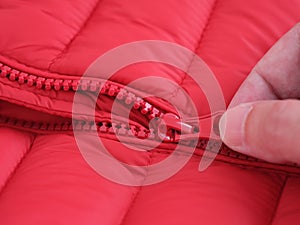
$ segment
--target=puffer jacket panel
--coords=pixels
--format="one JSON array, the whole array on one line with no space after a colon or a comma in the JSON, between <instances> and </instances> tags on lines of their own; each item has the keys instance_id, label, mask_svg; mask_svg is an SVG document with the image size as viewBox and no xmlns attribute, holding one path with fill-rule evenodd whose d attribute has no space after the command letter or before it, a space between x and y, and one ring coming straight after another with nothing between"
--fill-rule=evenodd
<instances>
[{"instance_id":1,"label":"puffer jacket panel","mask_svg":"<svg viewBox=\"0 0 300 225\"><path fill-rule=\"evenodd\" d=\"M178 44L196 53L205 61L215 74L221 86L227 105L243 80L257 62L276 41L299 20L297 13L298 0L286 5L284 1L279 1L275 4L270 1L259 2L255 1L245 4L238 1L212 1L191 1L179 4L172 1L156 2L138 1L130 1L121 3L117 1L93 1L82 3L67 1L42 5L34 1L23 4L12 1L8 4L3 3L3 17L1 27L7 32L0 47L1 53L1 62L13 69L34 75L32 85L22 85L22 93L29 96L25 98L21 98L16 95L6 93L1 96L2 100L9 98L15 101L25 102L26 106L53 113L57 111L71 111L66 102L72 101L72 93L55 93L41 90L46 86L51 90L71 90L75 86L69 80L73 81L84 73L91 64L100 56L112 49L127 43L146 40L160 40ZM207 113L209 108L204 95L195 84L191 84L189 77L172 67L155 63L145 63L120 70L111 80L119 83L126 84L141 77L153 75L170 79L185 89L192 98L197 93L198 97L196 106L199 112L203 114ZM172 103L185 111L185 106L181 98L175 96ZM19 88L18 84L1 79L1 84L7 84L12 87ZM162 87L157 86L151 93L166 93ZM168 100L175 92L171 90L164 96ZM183 58L182 61L187 61L186 69L194 62ZM38 92L40 100L30 93ZM101 68L97 74L92 75L101 78ZM146 86L140 88L146 91L150 88ZM41 85L35 84L39 77ZM61 80L67 81L63 86ZM35 90L36 85L39 90Z\"/></svg>"},{"instance_id":2,"label":"puffer jacket panel","mask_svg":"<svg viewBox=\"0 0 300 225\"><path fill-rule=\"evenodd\" d=\"M214 224L218 225L237 224L253 225L278 224L298 224L299 208L300 167L296 165L283 165L267 163L232 151L223 145L214 161L206 171L200 173L199 166L208 140L200 138L196 149L186 164L171 177L150 185L126 185L115 182L97 171L86 159L78 144L74 131L78 131L80 135L86 137L87 145L92 149L91 131L96 130L111 156L127 164L143 167L151 166L169 158L175 150L176 143L165 142L151 150L143 151L132 150L130 146L146 146L155 144L158 139L158 131L149 129L149 121L158 119L167 113L180 114L189 117L192 109L178 88L183 89L192 100L200 117L210 114L210 106L204 91L200 89L190 75L198 55L203 60L214 74L224 97L225 105L229 104L237 89L256 64L276 41L300 20L300 0L268 0L260 1L220 0L162 1L74 0L31 1L5 0L0 3L0 24L3 34L0 39L0 190L0 224L14 225L57 224L145 225L150 224ZM184 71L166 63L152 61L134 63L116 71L106 84L107 67L98 67L96 73L85 73L95 60L120 46L140 41L157 41L174 44L195 54L187 55L179 54L172 57L183 64ZM154 76L172 81L174 86L148 82L127 89L123 88L134 81L148 76ZM90 103L98 91L102 92L94 107L96 128L85 111L91 110ZM83 113L73 118L74 96L79 93ZM154 50L142 44L142 50L152 56L162 55L164 49ZM111 123L112 108L114 103L119 110L116 117L120 124ZM122 54L108 65L112 67L125 58ZM140 172L139 177L146 180L153 174ZM123 124L128 110L130 110L129 124ZM121 176L119 170L112 166L113 175ZM119 140L114 134L119 134L125 139ZM144 94L150 94L150 98L142 99ZM129 58L137 52L127 52ZM80 80L85 74L86 80Z\"/></svg>"}]
</instances>

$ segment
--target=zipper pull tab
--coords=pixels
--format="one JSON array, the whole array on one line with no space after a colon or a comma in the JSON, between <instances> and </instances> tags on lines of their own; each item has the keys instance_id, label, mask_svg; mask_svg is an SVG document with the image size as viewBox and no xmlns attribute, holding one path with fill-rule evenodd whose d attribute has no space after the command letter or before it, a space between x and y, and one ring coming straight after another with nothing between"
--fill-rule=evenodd
<instances>
[{"instance_id":1,"label":"zipper pull tab","mask_svg":"<svg viewBox=\"0 0 300 225\"><path fill-rule=\"evenodd\" d=\"M162 117L159 122L158 127L158 135L161 140L167 142L174 142L179 141L181 134L190 134L194 133L193 128L194 127L190 125L181 121L179 117L174 114L170 113L165 113Z\"/></svg>"},{"instance_id":2,"label":"zipper pull tab","mask_svg":"<svg viewBox=\"0 0 300 225\"><path fill-rule=\"evenodd\" d=\"M221 117L224 112L217 112L207 116L192 118L183 121L176 115L171 113L167 113L161 118L157 128L158 130L158 135L161 140L167 142L177 142L180 140L188 140L197 139L201 137L206 138L210 138L220 140L219 125L219 121Z\"/></svg>"}]
</instances>

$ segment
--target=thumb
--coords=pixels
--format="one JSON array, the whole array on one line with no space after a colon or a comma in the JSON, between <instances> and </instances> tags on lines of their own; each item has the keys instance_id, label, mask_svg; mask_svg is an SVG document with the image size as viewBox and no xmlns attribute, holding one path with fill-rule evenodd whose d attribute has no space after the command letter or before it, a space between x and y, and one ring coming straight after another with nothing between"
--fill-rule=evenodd
<instances>
[{"instance_id":1,"label":"thumb","mask_svg":"<svg viewBox=\"0 0 300 225\"><path fill-rule=\"evenodd\" d=\"M274 101L264 101L242 104L226 111L220 121L220 132L221 138L226 145L239 152L272 162L279 163L287 162L300 163L300 101L296 100L276 100Z\"/></svg>"}]
</instances>

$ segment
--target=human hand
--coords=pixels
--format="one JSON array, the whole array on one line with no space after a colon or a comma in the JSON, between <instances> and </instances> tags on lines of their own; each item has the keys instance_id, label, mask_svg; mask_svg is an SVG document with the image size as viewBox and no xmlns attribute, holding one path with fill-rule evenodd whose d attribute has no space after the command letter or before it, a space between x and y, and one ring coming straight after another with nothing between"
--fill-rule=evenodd
<instances>
[{"instance_id":1,"label":"human hand","mask_svg":"<svg viewBox=\"0 0 300 225\"><path fill-rule=\"evenodd\" d=\"M234 150L246 154L272 162L280 163L289 162L300 163L300 58L300 23L295 26L276 43L255 67L237 92L230 104L229 108L222 117L220 121L220 132L223 142Z\"/></svg>"}]
</instances>

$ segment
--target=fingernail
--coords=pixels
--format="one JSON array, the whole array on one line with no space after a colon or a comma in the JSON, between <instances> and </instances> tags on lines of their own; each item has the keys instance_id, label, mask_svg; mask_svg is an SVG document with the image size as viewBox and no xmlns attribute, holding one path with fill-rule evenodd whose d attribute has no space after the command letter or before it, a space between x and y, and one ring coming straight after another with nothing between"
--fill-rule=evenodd
<instances>
[{"instance_id":1,"label":"fingernail","mask_svg":"<svg viewBox=\"0 0 300 225\"><path fill-rule=\"evenodd\" d=\"M230 109L226 111L223 115L220 120L219 126L220 132L220 136L224 143L230 147L236 150L243 150L243 148L245 140L245 126L247 118L253 107L252 104L246 103Z\"/></svg>"}]
</instances>

